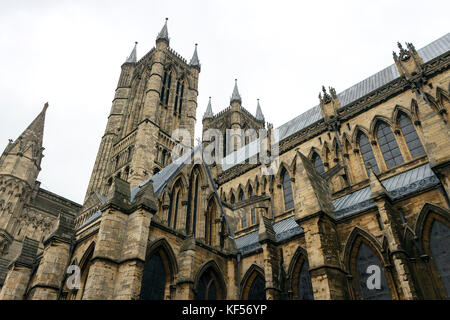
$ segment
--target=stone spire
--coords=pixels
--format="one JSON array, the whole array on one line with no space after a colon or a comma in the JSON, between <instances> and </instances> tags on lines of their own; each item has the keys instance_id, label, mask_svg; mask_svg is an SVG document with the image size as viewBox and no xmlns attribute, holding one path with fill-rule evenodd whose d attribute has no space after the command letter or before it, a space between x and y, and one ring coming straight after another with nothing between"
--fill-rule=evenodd
<instances>
[{"instance_id":1,"label":"stone spire","mask_svg":"<svg viewBox=\"0 0 450 320\"><path fill-rule=\"evenodd\" d=\"M264 121L264 116L262 112L261 105L260 107L259 99L257 99L257 103L256 118L257 120Z\"/></svg>"},{"instance_id":2,"label":"stone spire","mask_svg":"<svg viewBox=\"0 0 450 320\"><path fill-rule=\"evenodd\" d=\"M165 23L163 27L159 33L157 37L156 41L163 40L167 41L169 44L169 38L168 33L167 22L168 18L167 17Z\"/></svg>"},{"instance_id":3,"label":"stone spire","mask_svg":"<svg viewBox=\"0 0 450 320\"><path fill-rule=\"evenodd\" d=\"M48 106L48 101L44 106L42 110L39 114L33 121L15 141L9 146L11 150L14 146L19 145L19 147L24 147L31 142L33 142L35 148L42 148L43 142L44 127L45 121L45 117Z\"/></svg>"},{"instance_id":4,"label":"stone spire","mask_svg":"<svg viewBox=\"0 0 450 320\"><path fill-rule=\"evenodd\" d=\"M235 101L240 102L238 103L242 103L241 97L238 90L237 83L237 79L235 79L235 84L231 99L231 103Z\"/></svg>"},{"instance_id":5,"label":"stone spire","mask_svg":"<svg viewBox=\"0 0 450 320\"><path fill-rule=\"evenodd\" d=\"M125 62L128 63L136 63L137 61L137 50L136 52L138 42L135 42L135 45L130 55L126 60Z\"/></svg>"},{"instance_id":6,"label":"stone spire","mask_svg":"<svg viewBox=\"0 0 450 320\"><path fill-rule=\"evenodd\" d=\"M209 100L207 108L204 114L203 119L208 118L212 118L214 114L213 113L211 103L211 97L209 97Z\"/></svg>"},{"instance_id":7,"label":"stone spire","mask_svg":"<svg viewBox=\"0 0 450 320\"><path fill-rule=\"evenodd\" d=\"M194 53L192 57L190 62L190 66L196 67L200 68L200 63L198 58L197 49L197 44L195 44L195 48Z\"/></svg>"}]
</instances>

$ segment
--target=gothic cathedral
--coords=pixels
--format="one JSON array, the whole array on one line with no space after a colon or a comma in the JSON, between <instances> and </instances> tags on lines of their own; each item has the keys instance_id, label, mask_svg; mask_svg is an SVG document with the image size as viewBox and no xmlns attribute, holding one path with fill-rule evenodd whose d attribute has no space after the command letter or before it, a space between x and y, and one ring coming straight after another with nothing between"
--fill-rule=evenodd
<instances>
[{"instance_id":1,"label":"gothic cathedral","mask_svg":"<svg viewBox=\"0 0 450 320\"><path fill-rule=\"evenodd\" d=\"M156 299L186 300L199 299L287 300L382 299L405 300L450 298L450 70L450 32L417 51L411 42L393 53L393 64L338 94L333 87L321 88L317 105L277 128L266 121L259 101L255 101L255 113L248 112L235 81L229 106L214 114L211 98L202 119L203 141L194 141L197 113L198 82L201 66L196 47L189 62L171 48L166 20L153 48L138 60L136 46L123 64L105 131L101 141L83 204L78 204L40 187L38 176L43 155L43 135L47 105L15 141L10 140L0 159L0 299L18 300ZM269 148L277 144L277 157L270 166L258 160L264 144ZM208 145L217 143L214 164L206 160ZM219 133L214 140L204 137L212 130ZM174 131L184 133L182 140ZM235 132L245 132L236 139Z\"/></svg>"}]
</instances>

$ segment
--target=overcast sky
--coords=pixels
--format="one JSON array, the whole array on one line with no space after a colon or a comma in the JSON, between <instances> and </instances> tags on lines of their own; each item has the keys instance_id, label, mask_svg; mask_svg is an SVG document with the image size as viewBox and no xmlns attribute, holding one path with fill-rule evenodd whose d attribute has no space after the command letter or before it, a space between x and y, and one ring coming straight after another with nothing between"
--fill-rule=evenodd
<instances>
[{"instance_id":1,"label":"overcast sky","mask_svg":"<svg viewBox=\"0 0 450 320\"><path fill-rule=\"evenodd\" d=\"M200 75L196 133L201 133L201 120L210 95L215 113L228 106L236 77L244 106L254 114L256 109L256 99L260 98L262 109L266 119L277 127L318 103L318 94L322 85L335 87L338 93L393 63L392 54L397 42L412 42L418 49L449 32L449 1L254 1L233 0L221 1L92 1L12 1L0 0L0 150L4 150L9 138L16 139L38 113L45 102L49 100L44 140L45 154L39 179L42 187L79 203L83 201L120 72L120 67L132 50L134 42L138 41L138 60L154 46L156 37L167 16L171 47L189 61L196 42L202 67Z\"/></svg>"}]
</instances>

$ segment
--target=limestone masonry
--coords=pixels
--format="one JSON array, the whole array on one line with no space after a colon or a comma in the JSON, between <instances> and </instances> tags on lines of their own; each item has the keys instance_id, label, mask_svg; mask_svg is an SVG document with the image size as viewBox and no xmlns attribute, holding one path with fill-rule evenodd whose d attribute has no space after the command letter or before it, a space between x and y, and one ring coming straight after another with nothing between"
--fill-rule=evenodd
<instances>
[{"instance_id":1,"label":"limestone masonry","mask_svg":"<svg viewBox=\"0 0 450 320\"><path fill-rule=\"evenodd\" d=\"M450 295L450 117L450 33L417 51L412 43L399 44L391 65L339 94L333 87L321 88L317 105L278 128L266 122L259 101L254 103L255 114L244 108L236 81L228 108L214 114L211 99L202 120L204 132L217 128L221 139L194 142L199 75L201 68L196 47L189 63L171 48L166 21L152 50L137 61L136 45L123 65L84 201L81 205L41 188L37 179L43 155L43 131L48 104L15 141L10 141L0 158L0 299L367 299L448 299ZM229 129L246 130L241 145L230 149L220 146L224 159L214 164L206 164L205 155L209 143L221 140L225 145L237 137L226 134ZM279 146L279 155L273 175L263 174L267 165L249 160L262 153L257 143ZM177 128L189 133L191 148L176 159L174 147L180 142L172 134ZM79 273L66 272L70 266L75 266ZM261 129L267 129L267 137L260 136Z\"/></svg>"}]
</instances>

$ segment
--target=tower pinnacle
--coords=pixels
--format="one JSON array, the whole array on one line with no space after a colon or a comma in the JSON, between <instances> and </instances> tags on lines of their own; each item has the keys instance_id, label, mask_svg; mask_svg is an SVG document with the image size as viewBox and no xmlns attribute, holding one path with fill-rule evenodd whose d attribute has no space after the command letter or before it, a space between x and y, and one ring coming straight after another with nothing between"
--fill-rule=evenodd
<instances>
[{"instance_id":1,"label":"tower pinnacle","mask_svg":"<svg viewBox=\"0 0 450 320\"><path fill-rule=\"evenodd\" d=\"M209 100L207 108L203 117L203 119L208 118L209 118L213 117L214 113L213 115L211 103L211 97L209 97Z\"/></svg>"},{"instance_id":2,"label":"tower pinnacle","mask_svg":"<svg viewBox=\"0 0 450 320\"><path fill-rule=\"evenodd\" d=\"M135 42L135 45L131 53L128 58L127 58L125 62L128 63L136 63L137 61L137 50L136 52L138 42Z\"/></svg>"},{"instance_id":3,"label":"tower pinnacle","mask_svg":"<svg viewBox=\"0 0 450 320\"><path fill-rule=\"evenodd\" d=\"M169 38L167 24L168 19L167 17L165 23L163 27L159 33L156 40L158 42L160 40L168 41L166 42L169 43Z\"/></svg>"},{"instance_id":4,"label":"tower pinnacle","mask_svg":"<svg viewBox=\"0 0 450 320\"><path fill-rule=\"evenodd\" d=\"M259 99L257 99L257 106L256 115L255 117L257 120L264 121L264 116L262 112L261 105L260 107Z\"/></svg>"},{"instance_id":5,"label":"tower pinnacle","mask_svg":"<svg viewBox=\"0 0 450 320\"><path fill-rule=\"evenodd\" d=\"M231 99L230 103L234 102L235 101L239 102L240 103L242 102L241 97L238 90L237 83L237 79L235 79L235 84Z\"/></svg>"},{"instance_id":6,"label":"tower pinnacle","mask_svg":"<svg viewBox=\"0 0 450 320\"><path fill-rule=\"evenodd\" d=\"M198 58L197 49L197 44L195 44L195 48L194 53L192 57L190 62L190 66L196 67L200 68L200 63Z\"/></svg>"}]
</instances>

